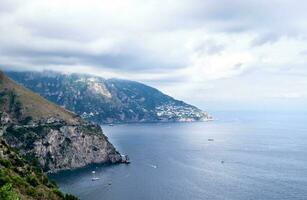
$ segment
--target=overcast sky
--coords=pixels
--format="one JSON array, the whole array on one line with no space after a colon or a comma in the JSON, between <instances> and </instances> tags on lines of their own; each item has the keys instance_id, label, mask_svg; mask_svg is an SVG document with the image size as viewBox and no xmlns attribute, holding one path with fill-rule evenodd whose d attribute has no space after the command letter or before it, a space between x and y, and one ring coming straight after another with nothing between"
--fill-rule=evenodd
<instances>
[{"instance_id":1,"label":"overcast sky","mask_svg":"<svg viewBox=\"0 0 307 200\"><path fill-rule=\"evenodd\" d=\"M135 80L154 86L166 93L207 110L226 109L297 109L307 109L307 1L283 0L240 0L207 0L111 0L54 0L50 1L38 0L0 0L0 68L7 70L40 70L49 69L67 72L78 72L99 75L106 78L113 77Z\"/></svg>"}]
</instances>

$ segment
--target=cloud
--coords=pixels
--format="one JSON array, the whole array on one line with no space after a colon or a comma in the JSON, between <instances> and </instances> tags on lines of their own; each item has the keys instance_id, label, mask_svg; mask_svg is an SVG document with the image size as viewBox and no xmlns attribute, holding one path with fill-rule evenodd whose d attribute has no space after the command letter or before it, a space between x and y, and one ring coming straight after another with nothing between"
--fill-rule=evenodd
<instances>
[{"instance_id":1,"label":"cloud","mask_svg":"<svg viewBox=\"0 0 307 200\"><path fill-rule=\"evenodd\" d=\"M274 33L265 33L267 34L260 35L253 40L252 42L252 46L259 46L270 43L271 44L277 42L280 37L278 34Z\"/></svg>"},{"instance_id":2,"label":"cloud","mask_svg":"<svg viewBox=\"0 0 307 200\"><path fill-rule=\"evenodd\" d=\"M226 78L241 74L245 71L249 64L253 59L251 55L245 52L236 52L232 53L228 52L225 52L218 55L210 56L197 54L191 57L192 66L187 69L192 75L194 80L197 78L199 81L219 79L222 78Z\"/></svg>"},{"instance_id":3,"label":"cloud","mask_svg":"<svg viewBox=\"0 0 307 200\"><path fill-rule=\"evenodd\" d=\"M146 2L136 0L124 1L88 1L42 1L32 0L25 3L4 1L3 7L11 12L4 12L0 22L2 35L0 39L2 52L18 59L19 56L43 56L46 64L54 64L54 57L73 58L81 63L85 63L98 67L102 66L112 68L118 68L122 70L131 69L161 68L188 65L188 57L196 52L187 52L186 46L189 44L191 36L202 42L201 34L207 35L208 43L212 40L209 36L217 34L226 34L238 29L237 39L241 38L240 34L257 29L256 34L261 34L254 39L250 38L257 45L270 41L274 41L283 33L280 28L291 24L291 27L287 27L286 32L294 32L302 27L298 25L293 28L293 16L298 22L302 17L300 6L290 2L286 2L276 7L275 2L259 1L229 1L225 0L221 2L207 1L169 1L165 2L153 1ZM208 55L225 47L217 42L217 44L207 44L201 48L207 49ZM289 7L295 7L298 11L293 15L283 14ZM272 29L278 31L278 34L272 31L266 34L261 33L263 29ZM277 18L284 23L276 23Z\"/></svg>"},{"instance_id":4,"label":"cloud","mask_svg":"<svg viewBox=\"0 0 307 200\"><path fill-rule=\"evenodd\" d=\"M30 0L26 1L14 0L2 0L0 4L0 66L5 69L18 70L39 70L50 69L68 72L84 72L109 77L113 76L141 81L151 84L173 95L187 100L189 91L197 91L202 87L207 89L206 85L220 85L228 80L236 82L240 78L240 84L248 84L244 77L254 73L260 75L249 77L256 83L261 75L267 77L267 86L262 85L258 87L267 87L271 92L277 89L269 84L272 76L282 76L287 75L288 80L302 79L307 72L306 65L307 57L303 55L306 50L306 40L307 28L305 24L307 2L291 0L271 1L259 0L255 1L231 0L212 1L202 0L163 1L159 0L152 1L130 0L124 1L116 0L112 1L102 0L68 0L64 1ZM221 99L230 88L224 87L211 87L208 92L214 95L214 99ZM245 90L241 88L237 95L243 97ZM202 94L196 102L207 98L206 94ZM234 97L227 95L228 100ZM179 86L184 89L178 91ZM301 83L300 87L307 86ZM258 93L259 98L264 97Z\"/></svg>"}]
</instances>

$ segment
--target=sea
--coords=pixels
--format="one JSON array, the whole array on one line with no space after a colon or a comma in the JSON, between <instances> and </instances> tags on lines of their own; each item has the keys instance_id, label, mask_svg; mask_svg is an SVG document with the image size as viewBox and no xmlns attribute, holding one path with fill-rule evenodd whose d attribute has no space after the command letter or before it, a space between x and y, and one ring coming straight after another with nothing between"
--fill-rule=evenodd
<instances>
[{"instance_id":1,"label":"sea","mask_svg":"<svg viewBox=\"0 0 307 200\"><path fill-rule=\"evenodd\" d=\"M110 126L102 125L104 132L115 146L121 153L129 155L132 164L106 165L92 165L81 169L65 171L50 175L50 178L56 181L62 191L73 194L83 200L219 200L307 200L307 113L293 112L233 112L217 112L213 114L215 120L207 122L127 124ZM93 176L100 179L92 182ZM94 176L91 171L95 171Z\"/></svg>"}]
</instances>

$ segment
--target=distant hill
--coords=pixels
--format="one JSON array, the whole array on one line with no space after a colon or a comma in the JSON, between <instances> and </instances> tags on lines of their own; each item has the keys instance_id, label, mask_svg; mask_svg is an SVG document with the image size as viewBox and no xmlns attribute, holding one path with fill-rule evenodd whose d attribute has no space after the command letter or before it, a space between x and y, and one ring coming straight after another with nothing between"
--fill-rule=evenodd
<instances>
[{"instance_id":1,"label":"distant hill","mask_svg":"<svg viewBox=\"0 0 307 200\"><path fill-rule=\"evenodd\" d=\"M108 162L112 163L121 161L120 155L116 150L103 133L100 126L87 122L76 115L46 100L38 95L19 85L0 72L0 136L12 147L18 149L20 153L32 160L37 160L41 167L46 171L55 171L65 169L70 169L84 166L91 163L104 163Z\"/></svg>"},{"instance_id":2,"label":"distant hill","mask_svg":"<svg viewBox=\"0 0 307 200\"><path fill-rule=\"evenodd\" d=\"M199 121L208 119L208 114L197 108L182 101L179 101L163 93L156 89L140 83L132 81L116 79L105 79L93 76L77 74L68 75L54 72L8 72L8 75L13 79L29 89L39 94L45 98L76 113L85 119L100 123L119 123L142 122L157 122L180 121Z\"/></svg>"}]
</instances>

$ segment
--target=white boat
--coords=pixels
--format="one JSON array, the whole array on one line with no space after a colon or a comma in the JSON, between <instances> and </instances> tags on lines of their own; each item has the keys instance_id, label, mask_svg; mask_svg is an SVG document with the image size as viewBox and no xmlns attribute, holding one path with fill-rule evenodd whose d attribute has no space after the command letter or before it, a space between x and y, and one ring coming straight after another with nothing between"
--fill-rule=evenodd
<instances>
[{"instance_id":1,"label":"white boat","mask_svg":"<svg viewBox=\"0 0 307 200\"><path fill-rule=\"evenodd\" d=\"M93 171L92 172L93 176L91 180L94 181L100 180L100 178L96 177L95 174L97 172Z\"/></svg>"}]
</instances>

